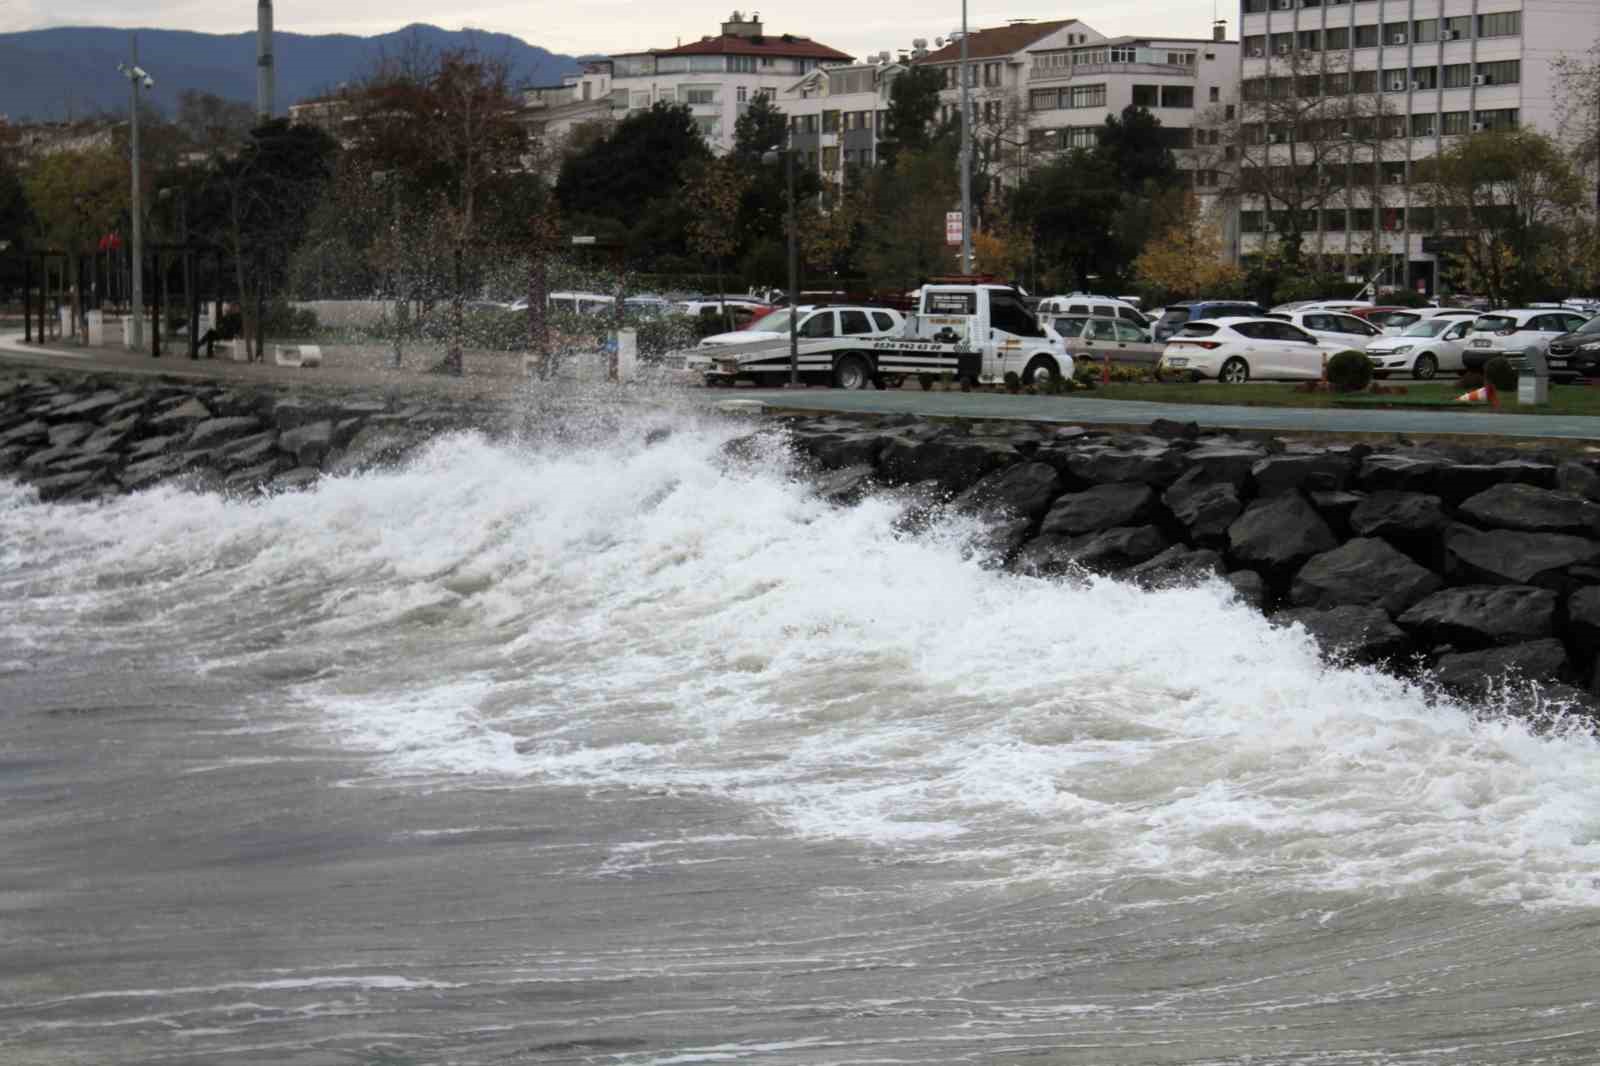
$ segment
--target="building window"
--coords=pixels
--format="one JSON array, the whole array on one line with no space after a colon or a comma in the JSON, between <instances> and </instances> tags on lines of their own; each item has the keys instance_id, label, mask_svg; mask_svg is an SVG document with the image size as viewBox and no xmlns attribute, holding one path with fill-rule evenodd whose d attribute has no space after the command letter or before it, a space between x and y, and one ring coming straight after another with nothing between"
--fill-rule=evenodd
<instances>
[{"instance_id":1,"label":"building window","mask_svg":"<svg viewBox=\"0 0 1600 1066\"><path fill-rule=\"evenodd\" d=\"M1476 111L1474 118L1474 126L1478 129L1489 131L1507 130L1517 128L1519 115L1517 108Z\"/></svg>"},{"instance_id":2,"label":"building window","mask_svg":"<svg viewBox=\"0 0 1600 1066\"><path fill-rule=\"evenodd\" d=\"M839 118L840 112L836 110L822 112L821 118L822 122L821 128L821 132L829 134L837 134L839 131Z\"/></svg>"},{"instance_id":3,"label":"building window","mask_svg":"<svg viewBox=\"0 0 1600 1066\"><path fill-rule=\"evenodd\" d=\"M1252 14L1265 13L1268 9L1268 5L1267 0L1243 0L1243 5L1242 9L1244 14Z\"/></svg>"},{"instance_id":4,"label":"building window","mask_svg":"<svg viewBox=\"0 0 1600 1066\"><path fill-rule=\"evenodd\" d=\"M1350 34L1348 27L1327 28L1324 35L1324 46L1326 51L1344 51L1349 48Z\"/></svg>"},{"instance_id":5,"label":"building window","mask_svg":"<svg viewBox=\"0 0 1600 1066\"><path fill-rule=\"evenodd\" d=\"M831 172L837 170L839 165L839 149L836 147L823 147L821 157L821 164L824 171Z\"/></svg>"},{"instance_id":6,"label":"building window","mask_svg":"<svg viewBox=\"0 0 1600 1066\"><path fill-rule=\"evenodd\" d=\"M1262 211L1240 211L1240 230L1244 233L1262 233Z\"/></svg>"},{"instance_id":7,"label":"building window","mask_svg":"<svg viewBox=\"0 0 1600 1066\"><path fill-rule=\"evenodd\" d=\"M1195 62L1195 53L1191 52L1168 52L1166 59L1167 65L1182 66L1193 66Z\"/></svg>"},{"instance_id":8,"label":"building window","mask_svg":"<svg viewBox=\"0 0 1600 1066\"><path fill-rule=\"evenodd\" d=\"M716 104L716 90L712 88L688 88L683 91L683 101L693 106L707 106Z\"/></svg>"},{"instance_id":9,"label":"building window","mask_svg":"<svg viewBox=\"0 0 1600 1066\"><path fill-rule=\"evenodd\" d=\"M1468 87L1471 83L1471 64L1463 63L1446 65L1442 69L1442 87L1447 88L1457 88Z\"/></svg>"},{"instance_id":10,"label":"building window","mask_svg":"<svg viewBox=\"0 0 1600 1066\"><path fill-rule=\"evenodd\" d=\"M1136 52L1133 47L1118 47L1110 49L1109 58L1110 63L1131 63L1135 62Z\"/></svg>"},{"instance_id":11,"label":"building window","mask_svg":"<svg viewBox=\"0 0 1600 1066\"><path fill-rule=\"evenodd\" d=\"M1029 106L1031 111L1053 110L1060 107L1060 92L1054 89L1042 90L1035 90L1030 91Z\"/></svg>"},{"instance_id":12,"label":"building window","mask_svg":"<svg viewBox=\"0 0 1600 1066\"><path fill-rule=\"evenodd\" d=\"M1516 84L1520 82L1520 60L1507 60L1479 64L1477 70L1482 85L1501 85Z\"/></svg>"},{"instance_id":13,"label":"building window","mask_svg":"<svg viewBox=\"0 0 1600 1066\"><path fill-rule=\"evenodd\" d=\"M1410 136L1415 137L1433 137L1437 127L1436 116L1430 113L1414 113L1410 119Z\"/></svg>"},{"instance_id":14,"label":"building window","mask_svg":"<svg viewBox=\"0 0 1600 1066\"><path fill-rule=\"evenodd\" d=\"M1441 40L1465 40L1471 38L1471 16L1455 16L1442 19Z\"/></svg>"},{"instance_id":15,"label":"building window","mask_svg":"<svg viewBox=\"0 0 1600 1066\"><path fill-rule=\"evenodd\" d=\"M751 56L728 56L727 61L727 71L737 73L755 73L757 68L757 57Z\"/></svg>"},{"instance_id":16,"label":"building window","mask_svg":"<svg viewBox=\"0 0 1600 1066\"><path fill-rule=\"evenodd\" d=\"M1089 85L1075 86L1070 89L1069 106L1076 109L1085 108L1105 108L1107 99L1106 86L1103 82Z\"/></svg>"},{"instance_id":17,"label":"building window","mask_svg":"<svg viewBox=\"0 0 1600 1066\"><path fill-rule=\"evenodd\" d=\"M1425 19L1412 22L1412 40L1417 43L1430 43L1438 40L1439 24L1437 19Z\"/></svg>"},{"instance_id":18,"label":"building window","mask_svg":"<svg viewBox=\"0 0 1600 1066\"><path fill-rule=\"evenodd\" d=\"M1444 135L1462 135L1469 132L1469 113L1465 111L1443 112L1440 117L1440 132Z\"/></svg>"},{"instance_id":19,"label":"building window","mask_svg":"<svg viewBox=\"0 0 1600 1066\"><path fill-rule=\"evenodd\" d=\"M1225 120L1234 120L1236 113L1236 106L1232 104L1225 105L1224 114Z\"/></svg>"},{"instance_id":20,"label":"building window","mask_svg":"<svg viewBox=\"0 0 1600 1066\"><path fill-rule=\"evenodd\" d=\"M1322 215L1322 229L1327 232L1344 232L1347 224L1346 212L1343 208L1323 210Z\"/></svg>"},{"instance_id":21,"label":"building window","mask_svg":"<svg viewBox=\"0 0 1600 1066\"><path fill-rule=\"evenodd\" d=\"M1432 90L1438 88L1438 68L1434 66L1428 66L1414 68L1411 73L1412 87L1421 90Z\"/></svg>"},{"instance_id":22,"label":"building window","mask_svg":"<svg viewBox=\"0 0 1600 1066\"><path fill-rule=\"evenodd\" d=\"M1320 30L1301 30L1298 35L1298 46L1301 51L1316 52L1322 50L1322 35Z\"/></svg>"},{"instance_id":23,"label":"building window","mask_svg":"<svg viewBox=\"0 0 1600 1066\"><path fill-rule=\"evenodd\" d=\"M1478 15L1478 37L1516 36L1520 34L1520 11L1496 13Z\"/></svg>"},{"instance_id":24,"label":"building window","mask_svg":"<svg viewBox=\"0 0 1600 1066\"><path fill-rule=\"evenodd\" d=\"M1354 27L1354 48L1375 48L1379 42L1379 27L1374 24Z\"/></svg>"},{"instance_id":25,"label":"building window","mask_svg":"<svg viewBox=\"0 0 1600 1066\"><path fill-rule=\"evenodd\" d=\"M1242 46L1247 57L1264 57L1266 48L1266 37L1258 35L1243 37Z\"/></svg>"},{"instance_id":26,"label":"building window","mask_svg":"<svg viewBox=\"0 0 1600 1066\"><path fill-rule=\"evenodd\" d=\"M1355 94L1372 94L1378 91L1378 72L1373 70L1352 72L1351 77L1351 91Z\"/></svg>"},{"instance_id":27,"label":"building window","mask_svg":"<svg viewBox=\"0 0 1600 1066\"><path fill-rule=\"evenodd\" d=\"M1159 87L1154 85L1136 85L1132 85L1132 105L1136 107L1154 108L1158 106Z\"/></svg>"},{"instance_id":28,"label":"building window","mask_svg":"<svg viewBox=\"0 0 1600 1066\"><path fill-rule=\"evenodd\" d=\"M1160 107L1165 108L1194 108L1194 90L1192 86L1160 86Z\"/></svg>"},{"instance_id":29,"label":"building window","mask_svg":"<svg viewBox=\"0 0 1600 1066\"><path fill-rule=\"evenodd\" d=\"M1100 127L1095 126L1087 127L1073 127L1066 132L1068 146L1075 148L1093 148L1097 146Z\"/></svg>"},{"instance_id":30,"label":"building window","mask_svg":"<svg viewBox=\"0 0 1600 1066\"><path fill-rule=\"evenodd\" d=\"M1294 49L1295 33L1278 33L1271 35L1271 49L1273 54L1280 55L1287 55Z\"/></svg>"},{"instance_id":31,"label":"building window","mask_svg":"<svg viewBox=\"0 0 1600 1066\"><path fill-rule=\"evenodd\" d=\"M1409 44L1409 22L1391 22L1383 25L1382 32L1382 40L1384 44L1394 46Z\"/></svg>"},{"instance_id":32,"label":"building window","mask_svg":"<svg viewBox=\"0 0 1600 1066\"><path fill-rule=\"evenodd\" d=\"M744 86L740 86L736 88L736 102L741 103L748 103L748 88Z\"/></svg>"},{"instance_id":33,"label":"building window","mask_svg":"<svg viewBox=\"0 0 1600 1066\"><path fill-rule=\"evenodd\" d=\"M1213 86L1208 89L1208 102L1219 102L1220 98L1220 91L1219 87Z\"/></svg>"}]
</instances>

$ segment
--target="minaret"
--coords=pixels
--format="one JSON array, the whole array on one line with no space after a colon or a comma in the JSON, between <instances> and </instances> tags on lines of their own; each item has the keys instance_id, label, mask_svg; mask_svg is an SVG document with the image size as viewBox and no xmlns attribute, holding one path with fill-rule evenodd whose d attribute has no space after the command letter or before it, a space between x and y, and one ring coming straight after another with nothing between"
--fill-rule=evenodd
<instances>
[{"instance_id":1,"label":"minaret","mask_svg":"<svg viewBox=\"0 0 1600 1066\"><path fill-rule=\"evenodd\" d=\"M257 79L257 116L259 121L265 122L273 116L275 104L274 98L275 90L273 43L273 20L271 0L258 0Z\"/></svg>"}]
</instances>

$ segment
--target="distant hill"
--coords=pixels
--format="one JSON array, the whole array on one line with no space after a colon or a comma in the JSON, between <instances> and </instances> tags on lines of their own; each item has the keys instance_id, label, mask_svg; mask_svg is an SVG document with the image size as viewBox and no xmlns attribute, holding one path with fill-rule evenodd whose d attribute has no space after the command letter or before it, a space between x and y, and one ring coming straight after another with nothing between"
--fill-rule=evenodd
<instances>
[{"instance_id":1,"label":"distant hill","mask_svg":"<svg viewBox=\"0 0 1600 1066\"><path fill-rule=\"evenodd\" d=\"M130 30L117 28L61 27L0 35L0 113L13 119L56 120L79 118L105 110L126 110L129 90L116 65L128 61ZM552 84L579 68L577 58L549 52L509 35L473 30L451 31L416 23L392 33L369 37L336 34L310 35L279 31L275 35L276 105L279 115L292 103L360 77L381 54L399 55L412 39L435 50L476 46L481 53L508 58L515 84ZM222 35L156 29L138 29L139 64L156 79L151 101L170 115L180 90L195 89L238 101L255 102L255 32Z\"/></svg>"}]
</instances>

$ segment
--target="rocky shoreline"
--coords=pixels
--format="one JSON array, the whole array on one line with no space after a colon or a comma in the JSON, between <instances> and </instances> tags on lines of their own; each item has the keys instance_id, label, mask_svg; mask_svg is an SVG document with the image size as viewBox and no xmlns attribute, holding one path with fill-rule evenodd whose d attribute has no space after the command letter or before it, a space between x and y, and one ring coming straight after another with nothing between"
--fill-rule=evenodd
<instances>
[{"instance_id":1,"label":"rocky shoreline","mask_svg":"<svg viewBox=\"0 0 1600 1066\"><path fill-rule=\"evenodd\" d=\"M1480 701L1507 677L1600 717L1600 460L1567 453L1451 443L1309 443L1159 421L1141 433L1010 423L948 423L911 417L764 416L760 429L729 444L729 461L761 461L776 434L795 452L819 496L845 506L879 490L908 493L914 501L904 517L908 529L948 511L979 519L970 549L990 565L1042 576L1113 575L1151 588L1216 575L1277 622L1302 624L1331 657L1373 664L1407 675L1427 671L1446 691ZM89 502L180 478L191 489L248 495L301 489L325 474L347 474L399 461L440 433L471 428L499 435L528 431L537 413L473 401L202 383L189 380L24 374L0 381L0 474L29 483L44 501Z\"/></svg>"},{"instance_id":2,"label":"rocky shoreline","mask_svg":"<svg viewBox=\"0 0 1600 1066\"><path fill-rule=\"evenodd\" d=\"M813 467L817 492L846 505L875 490L913 491L926 515L947 509L983 520L971 547L992 565L1032 575L1106 574L1154 588L1216 574L1277 623L1303 625L1332 659L1378 664L1400 674L1427 674L1445 691L1476 702L1521 685L1512 702L1556 703L1600 717L1600 671L1600 462L1554 452L1444 444L1319 444L1201 432L1195 425L1158 421L1145 434L993 423L939 424L905 417L861 419L821 416L783 419L788 439Z\"/></svg>"}]
</instances>

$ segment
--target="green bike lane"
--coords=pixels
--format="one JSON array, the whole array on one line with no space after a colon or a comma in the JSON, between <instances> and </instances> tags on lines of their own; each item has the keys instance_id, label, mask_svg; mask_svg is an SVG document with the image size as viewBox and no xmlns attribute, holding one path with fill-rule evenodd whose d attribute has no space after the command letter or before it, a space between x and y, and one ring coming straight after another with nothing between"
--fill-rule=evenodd
<instances>
[{"instance_id":1,"label":"green bike lane","mask_svg":"<svg viewBox=\"0 0 1600 1066\"><path fill-rule=\"evenodd\" d=\"M925 392L918 390L850 391L812 387L796 389L741 389L736 393L712 392L726 403L742 405L758 402L766 412L862 415L911 415L940 418L1145 427L1156 418L1192 422L1206 428L1275 432L1362 435L1481 436L1600 442L1600 416L1538 415L1472 410L1287 408L1091 399L1067 396L1034 396L989 392Z\"/></svg>"}]
</instances>

